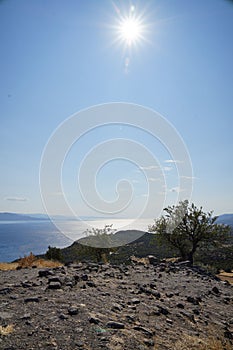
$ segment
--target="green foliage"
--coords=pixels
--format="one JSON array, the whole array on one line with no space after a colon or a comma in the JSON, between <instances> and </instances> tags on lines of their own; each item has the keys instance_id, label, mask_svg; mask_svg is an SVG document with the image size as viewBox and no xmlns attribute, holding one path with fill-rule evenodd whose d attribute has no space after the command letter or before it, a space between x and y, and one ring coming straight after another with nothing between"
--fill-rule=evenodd
<instances>
[{"instance_id":1,"label":"green foliage","mask_svg":"<svg viewBox=\"0 0 233 350\"><path fill-rule=\"evenodd\" d=\"M50 260L54 260L56 261L63 262L64 260L61 249L59 248L48 246L48 249L45 255L46 258Z\"/></svg>"},{"instance_id":2,"label":"green foliage","mask_svg":"<svg viewBox=\"0 0 233 350\"><path fill-rule=\"evenodd\" d=\"M170 206L164 209L165 215L155 221L153 225L149 227L149 231L157 234L163 242L164 240L170 245L178 249L182 260L189 260L192 264L194 260L194 254L200 249L214 249L221 246L226 242L229 235L230 229L228 226L217 224L215 222L218 217L212 217L212 212L203 212L202 207L198 208L192 203L190 207L187 199L176 206Z\"/></svg>"},{"instance_id":3,"label":"green foliage","mask_svg":"<svg viewBox=\"0 0 233 350\"><path fill-rule=\"evenodd\" d=\"M114 230L112 229L112 225L105 225L103 229L95 228L90 229L85 231L86 235L86 237L80 241L84 246L84 251L86 254L86 256L90 256L94 261L99 262L105 262L105 263L109 261L109 257L110 255L114 250L113 245L114 247L115 243L113 239L113 234Z\"/></svg>"}]
</instances>

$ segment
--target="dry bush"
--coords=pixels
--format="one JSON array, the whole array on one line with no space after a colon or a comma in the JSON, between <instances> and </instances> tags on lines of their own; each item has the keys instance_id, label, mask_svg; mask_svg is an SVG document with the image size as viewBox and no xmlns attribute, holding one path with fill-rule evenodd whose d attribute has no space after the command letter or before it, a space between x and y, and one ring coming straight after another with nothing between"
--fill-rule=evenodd
<instances>
[{"instance_id":1,"label":"dry bush","mask_svg":"<svg viewBox=\"0 0 233 350\"><path fill-rule=\"evenodd\" d=\"M0 326L0 335L6 336L7 335L13 332L14 330L12 323L11 325L8 325L4 327L5 326Z\"/></svg>"},{"instance_id":2,"label":"dry bush","mask_svg":"<svg viewBox=\"0 0 233 350\"><path fill-rule=\"evenodd\" d=\"M25 256L18 261L18 267L21 268L25 268L33 266L35 261L36 261L37 258L32 254L32 252L27 256Z\"/></svg>"}]
</instances>

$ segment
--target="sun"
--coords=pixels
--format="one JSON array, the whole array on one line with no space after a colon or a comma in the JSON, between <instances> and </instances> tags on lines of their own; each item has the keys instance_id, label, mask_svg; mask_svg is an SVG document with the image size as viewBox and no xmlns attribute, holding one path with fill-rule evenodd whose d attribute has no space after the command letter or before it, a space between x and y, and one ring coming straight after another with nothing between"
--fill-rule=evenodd
<instances>
[{"instance_id":1,"label":"sun","mask_svg":"<svg viewBox=\"0 0 233 350\"><path fill-rule=\"evenodd\" d=\"M134 17L126 17L121 20L119 24L119 38L128 46L130 46L135 43L142 39L142 25L139 19L138 19Z\"/></svg>"}]
</instances>

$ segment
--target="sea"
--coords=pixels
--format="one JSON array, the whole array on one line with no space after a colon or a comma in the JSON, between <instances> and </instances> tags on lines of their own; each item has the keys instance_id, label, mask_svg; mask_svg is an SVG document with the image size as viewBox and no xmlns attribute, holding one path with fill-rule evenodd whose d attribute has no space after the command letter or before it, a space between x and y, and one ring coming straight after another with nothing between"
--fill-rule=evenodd
<instances>
[{"instance_id":1,"label":"sea","mask_svg":"<svg viewBox=\"0 0 233 350\"><path fill-rule=\"evenodd\" d=\"M112 225L112 227L115 231L132 229L146 231L147 231L148 225L152 223L150 220L146 219L135 220L127 219L116 219L112 220L95 219L93 220L84 220L52 222L49 220L15 221L0 221L0 262L11 262L30 253L31 252L36 255L45 253L49 246L61 248L67 247L77 240L86 235L85 232L93 227L102 229L106 225Z\"/></svg>"}]
</instances>

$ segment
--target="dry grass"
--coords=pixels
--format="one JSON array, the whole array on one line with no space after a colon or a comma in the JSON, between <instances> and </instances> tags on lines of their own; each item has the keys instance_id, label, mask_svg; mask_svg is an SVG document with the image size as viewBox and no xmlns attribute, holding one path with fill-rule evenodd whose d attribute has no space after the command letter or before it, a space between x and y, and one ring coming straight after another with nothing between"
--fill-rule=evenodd
<instances>
[{"instance_id":1,"label":"dry grass","mask_svg":"<svg viewBox=\"0 0 233 350\"><path fill-rule=\"evenodd\" d=\"M224 281L228 281L229 283L233 284L233 272L226 272L223 270L221 270L219 274L218 273L217 277Z\"/></svg>"},{"instance_id":2,"label":"dry grass","mask_svg":"<svg viewBox=\"0 0 233 350\"><path fill-rule=\"evenodd\" d=\"M133 256L130 257L130 258L132 262L139 264L141 264L148 265L149 263L149 262L148 258L140 258Z\"/></svg>"},{"instance_id":3,"label":"dry grass","mask_svg":"<svg viewBox=\"0 0 233 350\"><path fill-rule=\"evenodd\" d=\"M0 263L0 270L4 271L11 270L16 270L17 266L18 268L18 263Z\"/></svg>"},{"instance_id":4,"label":"dry grass","mask_svg":"<svg viewBox=\"0 0 233 350\"><path fill-rule=\"evenodd\" d=\"M232 350L232 344L224 339L221 340L211 337L205 339L193 336L185 335L183 335L181 339L176 342L172 347L173 350ZM157 350L156 346L154 350Z\"/></svg>"},{"instance_id":5,"label":"dry grass","mask_svg":"<svg viewBox=\"0 0 233 350\"><path fill-rule=\"evenodd\" d=\"M63 265L59 262L50 260L40 259L36 258L31 252L29 255L22 258L18 261L13 263L0 263L0 270L8 271L9 270L14 270L22 268L28 268L32 267L43 268L52 268L61 266Z\"/></svg>"},{"instance_id":6,"label":"dry grass","mask_svg":"<svg viewBox=\"0 0 233 350\"><path fill-rule=\"evenodd\" d=\"M14 330L14 328L12 324L10 325L8 325L4 327L2 326L0 326L0 335L6 336L13 332Z\"/></svg>"}]
</instances>

